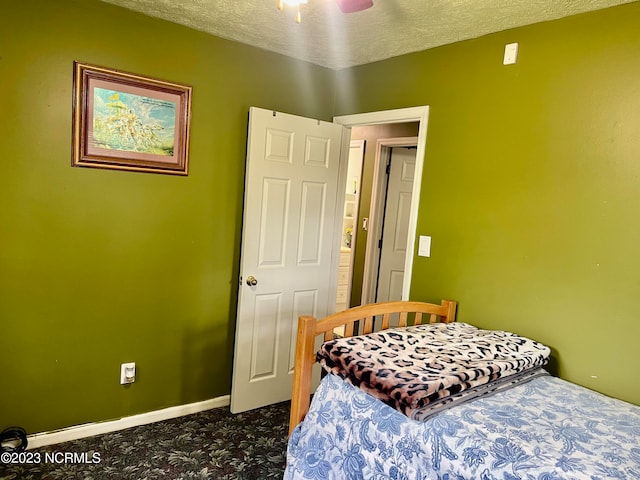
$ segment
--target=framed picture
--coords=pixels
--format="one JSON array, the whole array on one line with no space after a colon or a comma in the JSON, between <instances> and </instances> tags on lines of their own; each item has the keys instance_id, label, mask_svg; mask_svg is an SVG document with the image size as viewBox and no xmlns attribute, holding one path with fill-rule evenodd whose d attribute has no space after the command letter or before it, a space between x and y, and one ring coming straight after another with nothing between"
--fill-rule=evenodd
<instances>
[{"instance_id":1,"label":"framed picture","mask_svg":"<svg viewBox=\"0 0 640 480\"><path fill-rule=\"evenodd\" d=\"M191 87L92 65L74 62L73 109L73 143L72 166L114 169L181 175L188 175L189 132L191 109Z\"/></svg>"}]
</instances>

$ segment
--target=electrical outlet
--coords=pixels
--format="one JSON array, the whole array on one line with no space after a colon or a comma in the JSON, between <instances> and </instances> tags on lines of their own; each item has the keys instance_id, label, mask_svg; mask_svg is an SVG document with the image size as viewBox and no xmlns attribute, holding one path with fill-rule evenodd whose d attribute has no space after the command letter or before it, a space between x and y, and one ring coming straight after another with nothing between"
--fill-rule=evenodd
<instances>
[{"instance_id":1,"label":"electrical outlet","mask_svg":"<svg viewBox=\"0 0 640 480\"><path fill-rule=\"evenodd\" d=\"M134 361L129 363L125 363L121 364L120 380L120 384L127 384L134 383L136 379L136 366Z\"/></svg>"}]
</instances>

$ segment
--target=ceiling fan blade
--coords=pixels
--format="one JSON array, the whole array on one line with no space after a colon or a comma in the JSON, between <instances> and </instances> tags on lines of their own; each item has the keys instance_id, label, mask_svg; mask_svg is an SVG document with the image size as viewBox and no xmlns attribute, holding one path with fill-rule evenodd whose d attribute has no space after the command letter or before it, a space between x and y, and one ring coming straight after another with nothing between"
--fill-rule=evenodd
<instances>
[{"instance_id":1,"label":"ceiling fan blade","mask_svg":"<svg viewBox=\"0 0 640 480\"><path fill-rule=\"evenodd\" d=\"M361 11L369 8L373 6L373 0L335 0L338 6L343 13L351 13Z\"/></svg>"}]
</instances>

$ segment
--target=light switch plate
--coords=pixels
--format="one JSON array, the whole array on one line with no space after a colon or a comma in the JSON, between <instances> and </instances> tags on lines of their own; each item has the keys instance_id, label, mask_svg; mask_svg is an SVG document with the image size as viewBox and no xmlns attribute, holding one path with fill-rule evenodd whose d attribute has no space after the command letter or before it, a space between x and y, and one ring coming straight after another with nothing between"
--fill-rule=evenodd
<instances>
[{"instance_id":1,"label":"light switch plate","mask_svg":"<svg viewBox=\"0 0 640 480\"><path fill-rule=\"evenodd\" d=\"M505 49L503 63L505 65L515 64L517 62L518 50L518 43L506 44Z\"/></svg>"},{"instance_id":2,"label":"light switch plate","mask_svg":"<svg viewBox=\"0 0 640 480\"><path fill-rule=\"evenodd\" d=\"M419 236L418 256L429 257L430 257L431 243L431 237L429 236Z\"/></svg>"}]
</instances>

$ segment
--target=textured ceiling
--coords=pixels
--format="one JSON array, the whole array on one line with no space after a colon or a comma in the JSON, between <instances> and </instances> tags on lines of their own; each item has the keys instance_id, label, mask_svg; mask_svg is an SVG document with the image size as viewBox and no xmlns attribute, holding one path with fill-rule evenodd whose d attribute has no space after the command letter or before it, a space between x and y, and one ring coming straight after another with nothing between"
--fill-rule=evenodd
<instances>
[{"instance_id":1,"label":"textured ceiling","mask_svg":"<svg viewBox=\"0 0 640 480\"><path fill-rule=\"evenodd\" d=\"M639 0L375 0L372 8L358 13L342 14L333 0L309 0L308 4L301 6L302 24L297 24L294 19L295 11L287 6L283 12L276 9L277 0L102 0L129 9L177 23L221 37L269 50L334 69L338 69L371 62L426 49L515 27L626 3Z\"/></svg>"}]
</instances>

